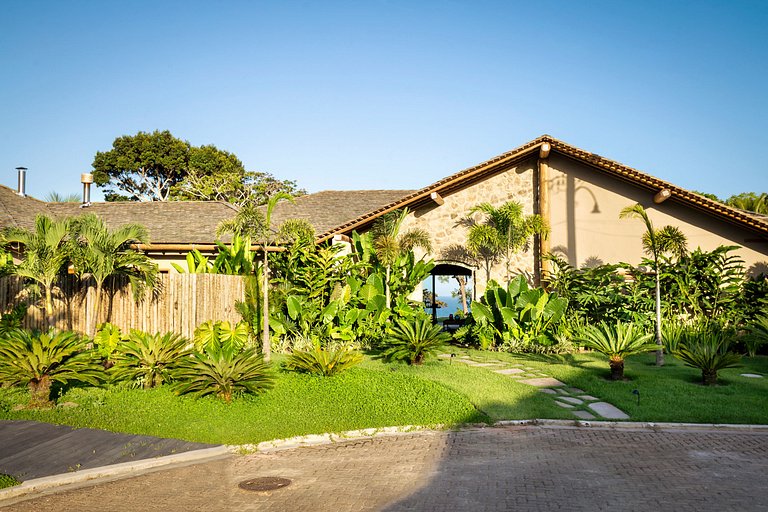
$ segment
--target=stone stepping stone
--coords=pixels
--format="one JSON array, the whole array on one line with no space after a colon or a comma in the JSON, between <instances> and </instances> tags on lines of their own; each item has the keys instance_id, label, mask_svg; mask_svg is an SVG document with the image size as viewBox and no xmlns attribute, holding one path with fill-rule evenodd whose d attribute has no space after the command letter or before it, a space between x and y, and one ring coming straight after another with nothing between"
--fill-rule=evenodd
<instances>
[{"instance_id":1,"label":"stone stepping stone","mask_svg":"<svg viewBox=\"0 0 768 512\"><path fill-rule=\"evenodd\" d=\"M562 387L566 385L556 379L549 377L539 377L537 378L526 379L519 381L526 384L537 387Z\"/></svg>"},{"instance_id":2,"label":"stone stepping stone","mask_svg":"<svg viewBox=\"0 0 768 512\"><path fill-rule=\"evenodd\" d=\"M572 409L575 407L572 405L561 402L558 402L556 401L555 403L560 406L567 409Z\"/></svg>"},{"instance_id":3,"label":"stone stepping stone","mask_svg":"<svg viewBox=\"0 0 768 512\"><path fill-rule=\"evenodd\" d=\"M557 395L557 391L553 389L549 388L542 388L538 390L540 392L551 395Z\"/></svg>"},{"instance_id":4,"label":"stone stepping stone","mask_svg":"<svg viewBox=\"0 0 768 512\"><path fill-rule=\"evenodd\" d=\"M590 395L580 395L576 398L578 398L584 401L595 401L599 400L599 399Z\"/></svg>"},{"instance_id":5,"label":"stone stepping stone","mask_svg":"<svg viewBox=\"0 0 768 512\"><path fill-rule=\"evenodd\" d=\"M598 402L594 403L590 403L588 406L589 408L599 415L607 419L629 419L629 416L611 404L604 402Z\"/></svg>"},{"instance_id":6,"label":"stone stepping stone","mask_svg":"<svg viewBox=\"0 0 768 512\"><path fill-rule=\"evenodd\" d=\"M510 369L506 369L494 370L495 372L496 373L504 375L510 375L521 374L525 373L524 370L517 368L508 368Z\"/></svg>"},{"instance_id":7,"label":"stone stepping stone","mask_svg":"<svg viewBox=\"0 0 768 512\"><path fill-rule=\"evenodd\" d=\"M534 368L532 367L524 367L525 370L533 371L537 369Z\"/></svg>"},{"instance_id":8,"label":"stone stepping stone","mask_svg":"<svg viewBox=\"0 0 768 512\"><path fill-rule=\"evenodd\" d=\"M497 363L489 363L477 362L473 362L472 366L481 367L495 367L500 365ZM466 364L470 364L468 361Z\"/></svg>"},{"instance_id":9,"label":"stone stepping stone","mask_svg":"<svg viewBox=\"0 0 768 512\"><path fill-rule=\"evenodd\" d=\"M573 394L583 394L586 392L582 390L577 388L572 387L568 387L570 388L567 388L568 393Z\"/></svg>"},{"instance_id":10,"label":"stone stepping stone","mask_svg":"<svg viewBox=\"0 0 768 512\"><path fill-rule=\"evenodd\" d=\"M569 396L559 396L555 399L557 400L570 403L573 404L579 405L583 403L583 401L577 398Z\"/></svg>"},{"instance_id":11,"label":"stone stepping stone","mask_svg":"<svg viewBox=\"0 0 768 512\"><path fill-rule=\"evenodd\" d=\"M557 388L559 389L555 389L557 390L555 391L561 395L568 395L568 393L565 389L561 388Z\"/></svg>"},{"instance_id":12,"label":"stone stepping stone","mask_svg":"<svg viewBox=\"0 0 768 512\"><path fill-rule=\"evenodd\" d=\"M748 378L763 378L763 376L758 374L746 373L742 374L740 374L740 376Z\"/></svg>"},{"instance_id":13,"label":"stone stepping stone","mask_svg":"<svg viewBox=\"0 0 768 512\"><path fill-rule=\"evenodd\" d=\"M595 419L595 416L590 413L586 411L580 410L575 410L571 412L576 416L581 419L588 420Z\"/></svg>"}]
</instances>

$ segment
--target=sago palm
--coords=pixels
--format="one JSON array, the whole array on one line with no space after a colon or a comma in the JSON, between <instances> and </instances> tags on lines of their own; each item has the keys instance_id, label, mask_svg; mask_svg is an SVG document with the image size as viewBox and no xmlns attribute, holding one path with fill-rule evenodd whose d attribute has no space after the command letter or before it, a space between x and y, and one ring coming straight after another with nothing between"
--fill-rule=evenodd
<instances>
[{"instance_id":1,"label":"sago palm","mask_svg":"<svg viewBox=\"0 0 768 512\"><path fill-rule=\"evenodd\" d=\"M672 226L665 226L660 229L655 229L645 209L639 203L620 210L620 219L635 218L642 220L646 228L645 232L642 237L643 250L653 258L655 278L655 306L656 320L655 339L658 346L656 353L656 363L659 367L664 364L661 311L661 296L659 258L666 253L671 253L679 258L686 253L687 239L679 228Z\"/></svg>"},{"instance_id":2,"label":"sago palm","mask_svg":"<svg viewBox=\"0 0 768 512\"><path fill-rule=\"evenodd\" d=\"M683 334L677 349L673 354L688 366L699 369L702 376L702 384L707 385L717 385L718 372L722 369L740 366L741 356L730 351L731 334L715 326L704 325L689 329Z\"/></svg>"},{"instance_id":3,"label":"sago palm","mask_svg":"<svg viewBox=\"0 0 768 512\"><path fill-rule=\"evenodd\" d=\"M24 329L15 329L6 334L0 344L0 382L11 384L23 384L29 387L32 405L48 405L52 382L58 382L64 384L70 381L77 381L98 385L103 377L103 369L99 362L99 356L92 350L87 350L87 341L76 333L69 331L56 332L52 330L46 333L36 334Z\"/></svg>"},{"instance_id":4,"label":"sago palm","mask_svg":"<svg viewBox=\"0 0 768 512\"><path fill-rule=\"evenodd\" d=\"M374 251L380 263L385 269L385 304L387 308L391 308L391 292L390 288L392 267L401 255L419 246L427 252L431 252L431 243L429 235L424 229L415 228L402 233L400 231L409 211L406 207L403 210L392 212L381 217L373 226L371 230L373 241Z\"/></svg>"},{"instance_id":5,"label":"sago palm","mask_svg":"<svg viewBox=\"0 0 768 512\"><path fill-rule=\"evenodd\" d=\"M65 243L69 230L70 223L66 220L60 221L54 220L44 215L37 215L34 230L19 228L8 228L2 232L2 243L6 247L12 244L18 244L23 246L22 262L11 270L14 274L33 281L38 288L42 288L47 326L52 326L54 322L53 291L61 270L68 258Z\"/></svg>"},{"instance_id":6,"label":"sago palm","mask_svg":"<svg viewBox=\"0 0 768 512\"><path fill-rule=\"evenodd\" d=\"M127 224L113 231L97 215L89 214L76 219L73 223L74 234L71 238L71 251L76 270L82 275L89 275L94 279L96 291L94 313L91 324L87 327L89 333L93 333L100 322L98 314L102 301L104 284L107 279L114 276L124 276L128 278L134 294L134 298L138 299L147 287L154 288L158 271L157 266L146 255L131 248L131 244L148 242L148 233L145 227L139 224Z\"/></svg>"},{"instance_id":7,"label":"sago palm","mask_svg":"<svg viewBox=\"0 0 768 512\"><path fill-rule=\"evenodd\" d=\"M323 346L318 342L306 350L295 350L288 358L285 364L286 369L299 372L302 372L329 377L335 375L356 365L363 361L363 355L360 353L342 345L328 346Z\"/></svg>"},{"instance_id":8,"label":"sago palm","mask_svg":"<svg viewBox=\"0 0 768 512\"><path fill-rule=\"evenodd\" d=\"M229 403L238 390L255 394L273 387L273 379L269 371L269 366L253 346L242 351L231 344L212 343L203 351L181 359L174 372L175 381L174 388L178 394L191 393L198 396L213 395Z\"/></svg>"},{"instance_id":9,"label":"sago palm","mask_svg":"<svg viewBox=\"0 0 768 512\"><path fill-rule=\"evenodd\" d=\"M754 357L757 353L760 347L768 343L768 316L762 315L755 318L752 322L747 325L746 332L743 339L747 349L747 352L750 357Z\"/></svg>"},{"instance_id":10,"label":"sago palm","mask_svg":"<svg viewBox=\"0 0 768 512\"><path fill-rule=\"evenodd\" d=\"M114 365L111 369L112 379L116 381L129 381L146 388L155 387L171 381L173 370L184 357L188 355L188 340L175 333L157 334L150 334L139 331L132 330L128 339L119 344L113 356Z\"/></svg>"},{"instance_id":11,"label":"sago palm","mask_svg":"<svg viewBox=\"0 0 768 512\"><path fill-rule=\"evenodd\" d=\"M576 336L575 341L582 344L586 347L606 355L609 359L612 380L621 380L624 376L624 362L626 357L637 354L652 351L657 347L652 341L652 335L644 332L634 324L618 322L613 326L601 321L600 325L588 325Z\"/></svg>"},{"instance_id":12,"label":"sago palm","mask_svg":"<svg viewBox=\"0 0 768 512\"><path fill-rule=\"evenodd\" d=\"M404 360L410 364L417 365L422 364L426 358L438 352L452 337L447 333L443 332L440 325L433 324L430 318L422 318L411 321L405 320L399 320L386 341L387 347L383 353L385 359Z\"/></svg>"}]
</instances>

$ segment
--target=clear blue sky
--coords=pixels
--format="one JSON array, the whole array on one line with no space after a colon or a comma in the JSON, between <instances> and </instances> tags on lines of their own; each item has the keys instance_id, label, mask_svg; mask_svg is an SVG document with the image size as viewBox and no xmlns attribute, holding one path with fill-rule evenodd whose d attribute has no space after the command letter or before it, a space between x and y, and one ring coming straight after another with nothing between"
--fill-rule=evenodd
<instances>
[{"instance_id":1,"label":"clear blue sky","mask_svg":"<svg viewBox=\"0 0 768 512\"><path fill-rule=\"evenodd\" d=\"M28 193L41 198L50 192L79 193L79 174L88 171L96 151L109 149L116 136L164 128L196 145L209 143L238 155L249 170L267 171L309 189L418 188L517 146L544 133L685 187L726 196L743 191L768 191L768 166L763 150L768 147L768 1L583 1L517 2L459 1L238 2L230 1L9 1L3 2L0 23L0 183L15 187L17 165L29 167Z\"/></svg>"}]
</instances>

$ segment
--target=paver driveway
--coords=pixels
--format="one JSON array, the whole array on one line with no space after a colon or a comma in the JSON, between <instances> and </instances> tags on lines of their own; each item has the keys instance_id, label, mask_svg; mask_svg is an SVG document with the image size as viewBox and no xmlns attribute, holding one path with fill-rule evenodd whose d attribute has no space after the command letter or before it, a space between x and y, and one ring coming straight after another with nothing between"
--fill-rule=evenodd
<instances>
[{"instance_id":1,"label":"paver driveway","mask_svg":"<svg viewBox=\"0 0 768 512\"><path fill-rule=\"evenodd\" d=\"M724 511L768 510L768 432L697 432L527 426L474 429L455 432L426 432L229 458L195 466L171 469L39 498L9 506L7 511L132 511L161 510L175 511L210 510L318 511L374 510L391 511L561 510ZM280 476L294 480L290 486L267 494L240 490L236 483L258 476Z\"/></svg>"}]
</instances>

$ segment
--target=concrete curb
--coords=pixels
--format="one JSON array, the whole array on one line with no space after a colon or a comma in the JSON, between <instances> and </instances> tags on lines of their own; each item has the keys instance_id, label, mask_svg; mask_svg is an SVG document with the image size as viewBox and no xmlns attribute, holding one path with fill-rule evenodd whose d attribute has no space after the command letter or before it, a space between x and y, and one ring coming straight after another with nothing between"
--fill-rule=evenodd
<instances>
[{"instance_id":1,"label":"concrete curb","mask_svg":"<svg viewBox=\"0 0 768 512\"><path fill-rule=\"evenodd\" d=\"M651 422L605 421L575 420L535 419L529 420L504 420L496 422L493 426L545 426L580 428L625 429L658 431L667 430L710 431L751 432L768 433L768 425L738 424L708 424L686 423Z\"/></svg>"},{"instance_id":2,"label":"concrete curb","mask_svg":"<svg viewBox=\"0 0 768 512\"><path fill-rule=\"evenodd\" d=\"M19 485L0 490L0 506L7 500L60 487L83 483L93 480L134 474L151 469L171 465L206 461L229 455L230 451L225 445L216 447L196 450L149 459L145 459L106 466L68 473L39 478L26 481Z\"/></svg>"}]
</instances>

